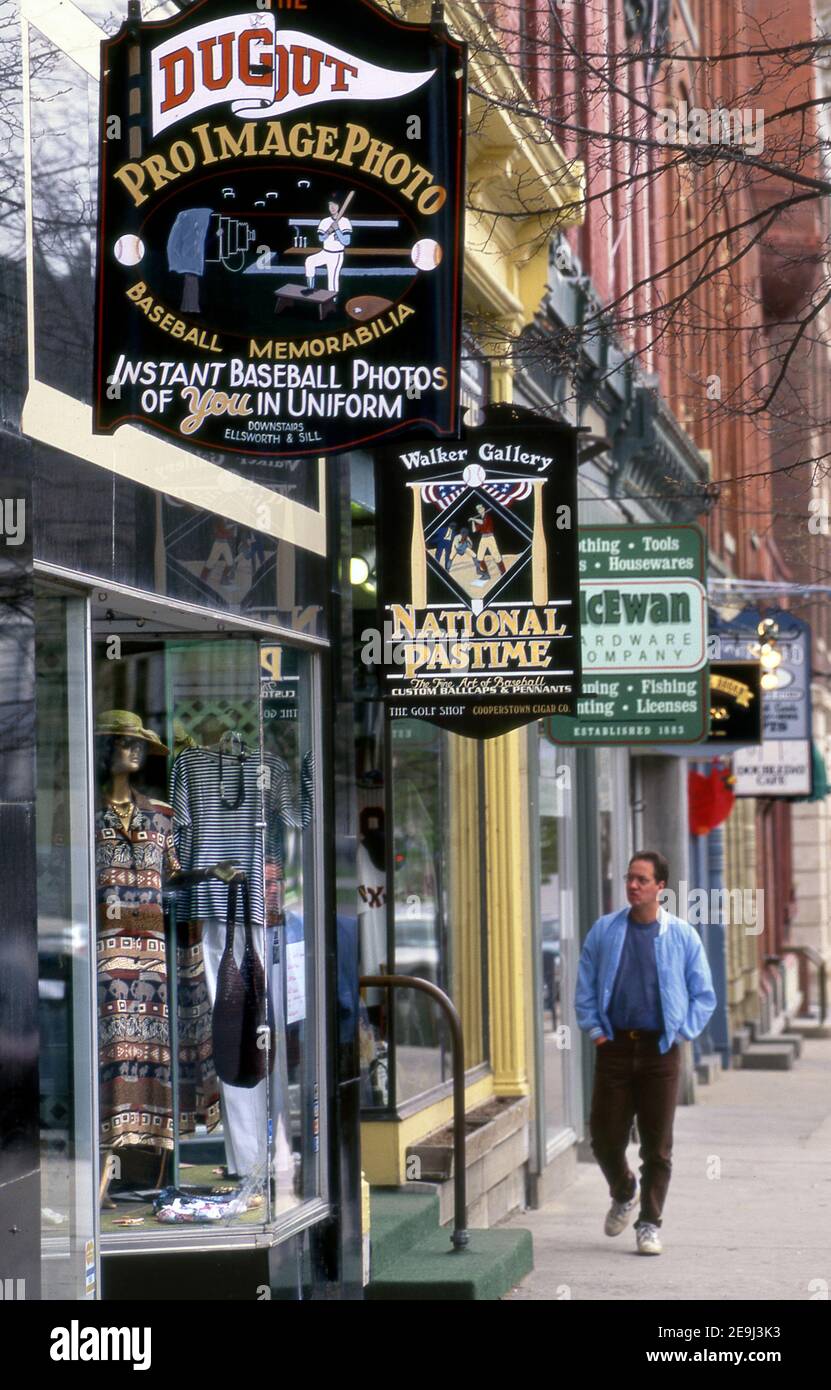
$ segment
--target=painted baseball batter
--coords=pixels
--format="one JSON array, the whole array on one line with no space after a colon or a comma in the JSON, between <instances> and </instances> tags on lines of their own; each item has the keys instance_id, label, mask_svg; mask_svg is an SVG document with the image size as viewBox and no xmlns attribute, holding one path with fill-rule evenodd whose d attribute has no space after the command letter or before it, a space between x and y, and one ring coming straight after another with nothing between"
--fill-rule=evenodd
<instances>
[{"instance_id":1,"label":"painted baseball batter","mask_svg":"<svg viewBox=\"0 0 831 1390\"><path fill-rule=\"evenodd\" d=\"M332 193L328 205L328 215L319 222L317 233L323 247L320 251L306 258L304 265L308 288L314 290L317 269L326 269L328 289L336 294L339 290L340 275L345 249L352 240L352 226L348 218L342 215L351 198L351 193L344 202L337 193Z\"/></svg>"}]
</instances>

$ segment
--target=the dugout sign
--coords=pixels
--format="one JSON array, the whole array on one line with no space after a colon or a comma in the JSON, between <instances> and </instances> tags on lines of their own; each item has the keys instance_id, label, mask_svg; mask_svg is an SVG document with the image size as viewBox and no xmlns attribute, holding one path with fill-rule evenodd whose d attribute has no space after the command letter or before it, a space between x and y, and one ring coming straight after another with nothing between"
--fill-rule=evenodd
<instances>
[{"instance_id":1,"label":"the dugout sign","mask_svg":"<svg viewBox=\"0 0 831 1390\"><path fill-rule=\"evenodd\" d=\"M133 420L189 447L245 455L320 455L416 431L445 436L458 432L465 91L465 49L440 26L405 24L365 0L245 8L239 0L204 0L172 18L145 25L132 18L102 48L98 266L96 327L95 430L106 434Z\"/></svg>"},{"instance_id":2,"label":"the dugout sign","mask_svg":"<svg viewBox=\"0 0 831 1390\"><path fill-rule=\"evenodd\" d=\"M542 717L573 712L579 677L576 523L576 430L538 420L504 427L468 431L461 443L387 450L376 461L379 550L379 618L384 647L373 653L366 644L362 659L381 661L387 713L392 717L418 717L472 737L489 737Z\"/></svg>"},{"instance_id":3,"label":"the dugout sign","mask_svg":"<svg viewBox=\"0 0 831 1390\"><path fill-rule=\"evenodd\" d=\"M709 667L711 704L709 746L716 746L759 745L762 741L762 713L764 705L761 683L761 668L758 661L711 662Z\"/></svg>"}]
</instances>

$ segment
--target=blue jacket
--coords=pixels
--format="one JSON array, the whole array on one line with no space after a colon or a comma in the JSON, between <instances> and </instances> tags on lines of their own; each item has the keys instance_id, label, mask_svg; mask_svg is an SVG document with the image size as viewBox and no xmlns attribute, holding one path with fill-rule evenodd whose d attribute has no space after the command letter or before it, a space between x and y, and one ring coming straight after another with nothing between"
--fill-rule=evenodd
<instances>
[{"instance_id":1,"label":"blue jacket","mask_svg":"<svg viewBox=\"0 0 831 1390\"><path fill-rule=\"evenodd\" d=\"M660 995L665 1031L659 1041L659 1050L666 1053L678 1038L691 1040L700 1034L715 1009L716 999L709 966L700 936L690 924L658 907L659 930L654 942ZM580 957L575 998L578 1026L593 1039L602 1035L611 1040L614 1034L607 1012L626 934L629 911L629 907L597 919L587 936Z\"/></svg>"}]
</instances>

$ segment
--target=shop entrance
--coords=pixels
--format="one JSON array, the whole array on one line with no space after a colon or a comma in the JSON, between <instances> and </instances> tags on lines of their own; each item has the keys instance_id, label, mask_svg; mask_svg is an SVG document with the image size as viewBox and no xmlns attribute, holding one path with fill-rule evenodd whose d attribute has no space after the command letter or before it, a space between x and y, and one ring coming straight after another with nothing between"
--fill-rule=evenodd
<instances>
[{"instance_id":1,"label":"shop entrance","mask_svg":"<svg viewBox=\"0 0 831 1390\"><path fill-rule=\"evenodd\" d=\"M92 1153L84 1199L85 1260L97 1230L103 1253L243 1239L298 1226L326 1197L321 1155L322 1076L320 911L317 654L211 618L100 593L71 595L42 588L39 593L39 709L38 768L39 891L54 933L55 903L62 901L76 939L65 989L66 1017L49 1022L55 1038L63 1027L62 1065L45 1084L61 1090L76 1119L72 1148ZM67 1200L67 1225L80 1220ZM229 906L237 922L229 945Z\"/></svg>"}]
</instances>

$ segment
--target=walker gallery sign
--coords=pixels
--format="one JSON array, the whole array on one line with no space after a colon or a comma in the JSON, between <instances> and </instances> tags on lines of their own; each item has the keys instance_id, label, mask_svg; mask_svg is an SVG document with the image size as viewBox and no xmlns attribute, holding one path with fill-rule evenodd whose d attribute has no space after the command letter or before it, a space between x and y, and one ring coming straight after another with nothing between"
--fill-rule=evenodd
<instances>
[{"instance_id":1,"label":"walker gallery sign","mask_svg":"<svg viewBox=\"0 0 831 1390\"><path fill-rule=\"evenodd\" d=\"M517 411L513 421L468 431L458 443L389 449L376 458L376 483L379 547L379 626L384 635L382 681L388 716L422 718L468 736L487 738L541 717L573 713L579 682L579 637L577 589L576 431ZM376 664L373 651L363 653L366 664Z\"/></svg>"},{"instance_id":2,"label":"walker gallery sign","mask_svg":"<svg viewBox=\"0 0 831 1390\"><path fill-rule=\"evenodd\" d=\"M170 19L144 24L132 18L102 48L98 266L96 328L95 429L104 434L132 420L200 450L293 457L347 449L416 431L452 436L458 429L466 52L441 26L404 24L366 0L319 0L300 9L244 7L240 0L203 0Z\"/></svg>"}]
</instances>

